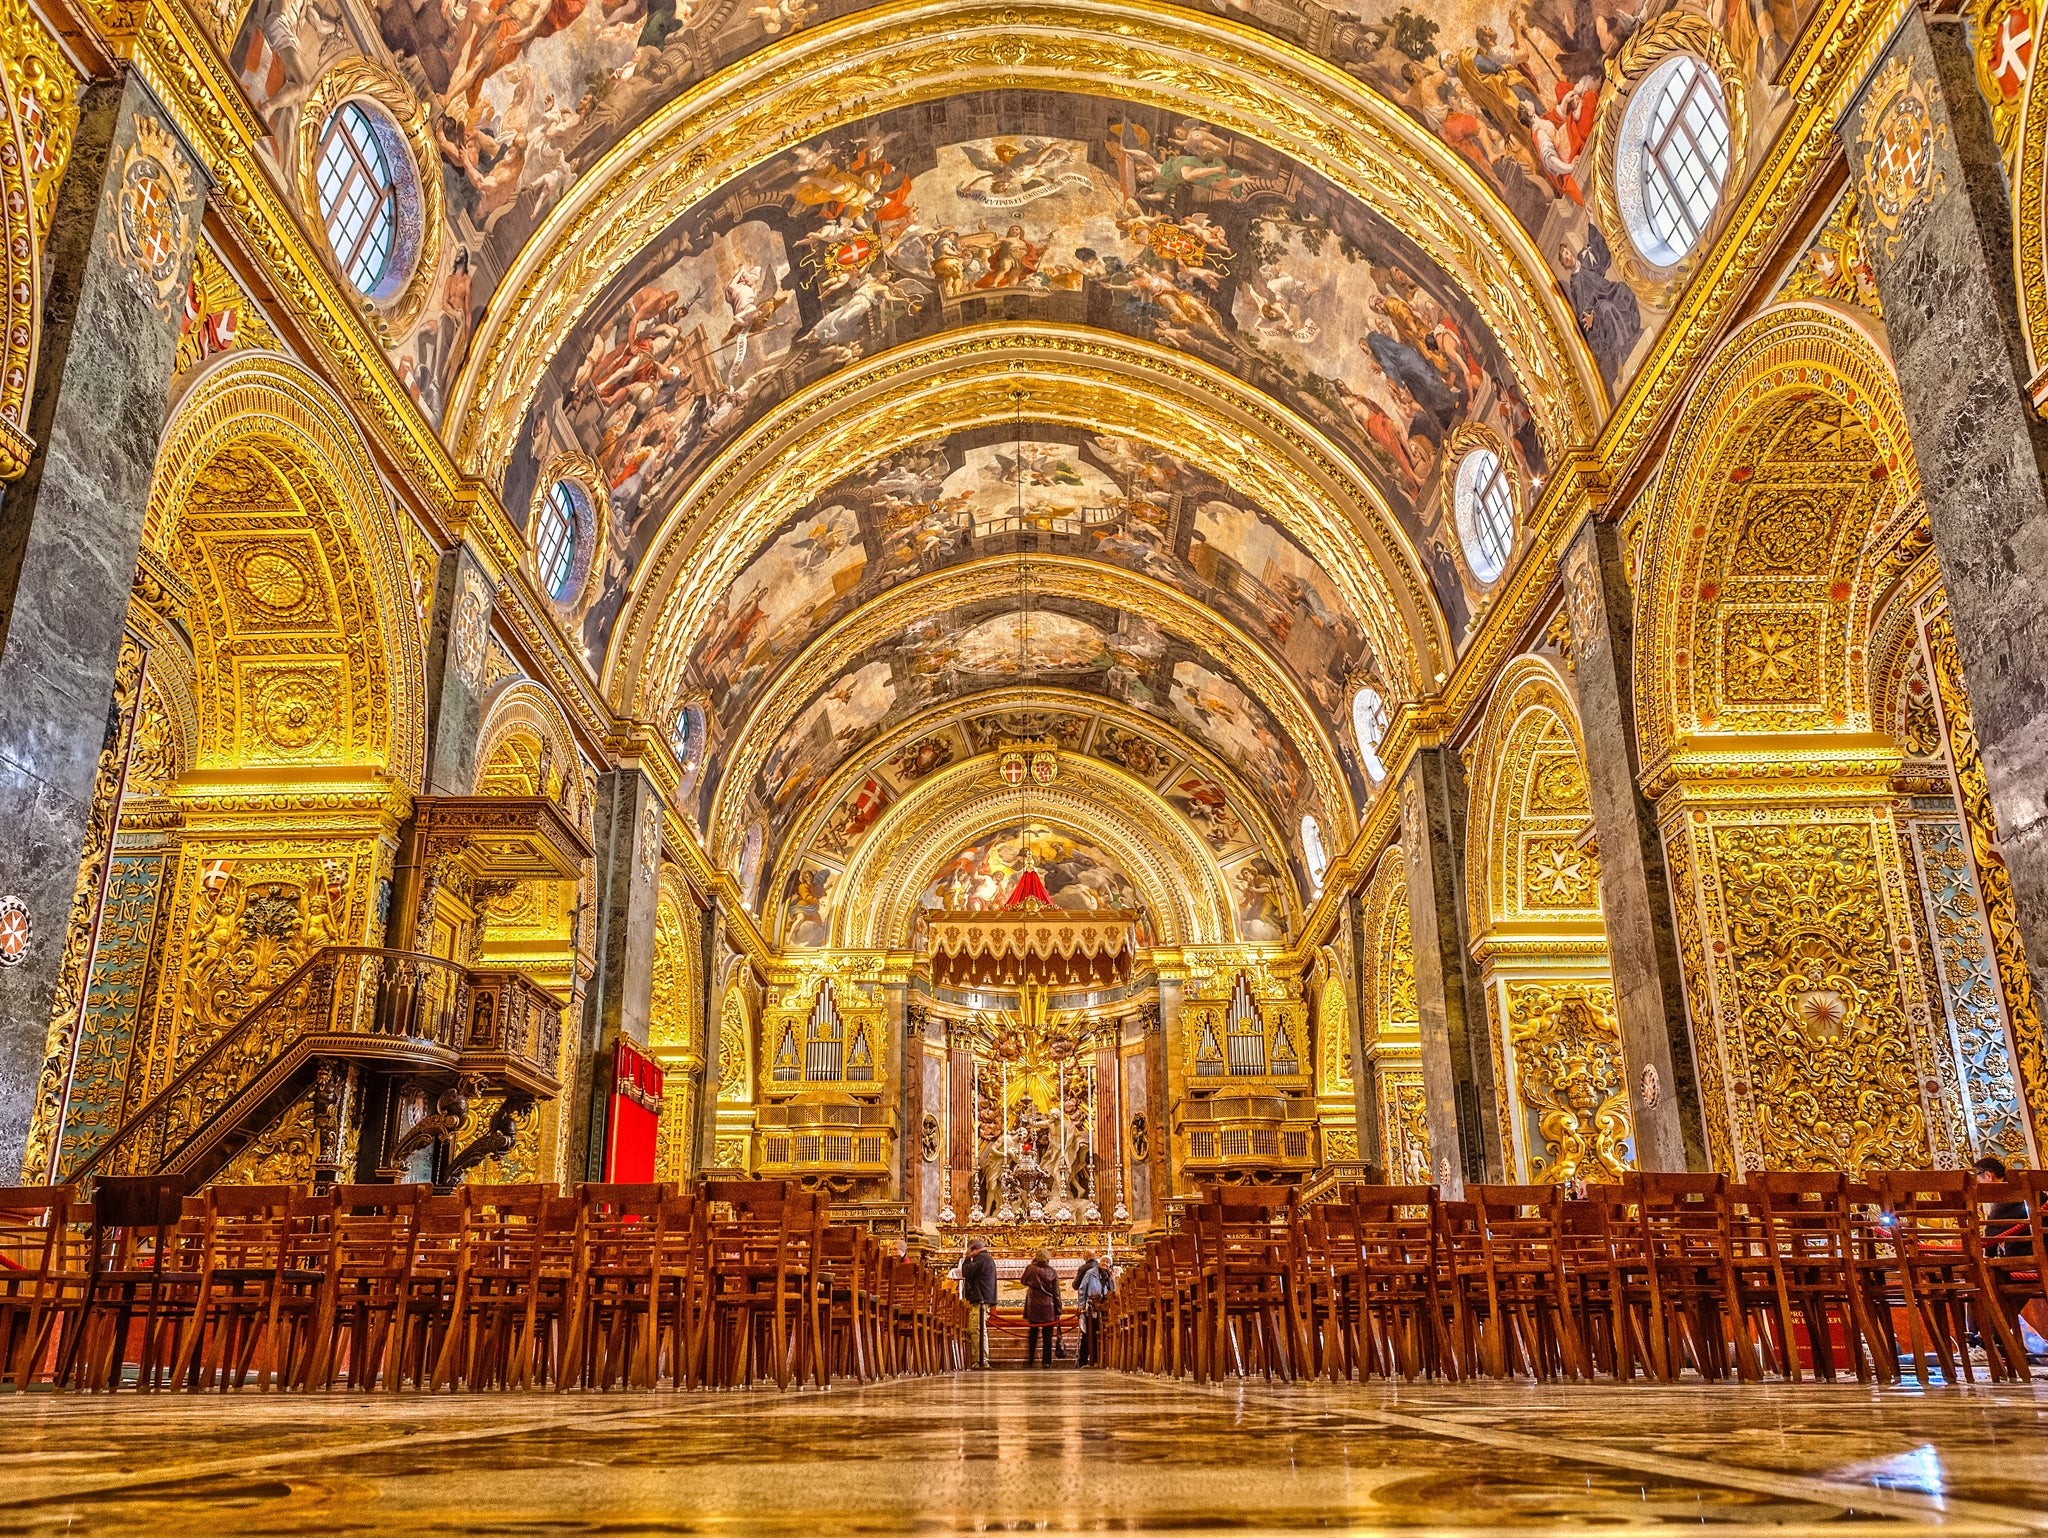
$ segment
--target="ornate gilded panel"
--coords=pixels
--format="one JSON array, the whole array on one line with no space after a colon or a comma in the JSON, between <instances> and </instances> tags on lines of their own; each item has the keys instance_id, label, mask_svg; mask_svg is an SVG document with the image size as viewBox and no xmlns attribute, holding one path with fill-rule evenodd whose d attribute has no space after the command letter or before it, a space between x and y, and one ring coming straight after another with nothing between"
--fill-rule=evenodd
<instances>
[{"instance_id":1,"label":"ornate gilded panel","mask_svg":"<svg viewBox=\"0 0 2048 1538\"><path fill-rule=\"evenodd\" d=\"M1738 1170L1924 1168L1938 1151L1924 1087L1939 1084L1896 835L1887 809L1782 808L1693 812L1694 842L1705 863L1699 878L1709 966L1715 977L1726 1090L1733 1113Z\"/></svg>"},{"instance_id":2,"label":"ornate gilded panel","mask_svg":"<svg viewBox=\"0 0 2048 1538\"><path fill-rule=\"evenodd\" d=\"M1946 1020L1948 1052L1942 1062L1943 1087L1961 1103L1963 1143L1973 1158L1990 1153L2020 1168L2031 1162L2025 1119L1997 974L1961 823L1947 818L1914 818L1903 826L1923 922L1922 934L1931 951L1929 970Z\"/></svg>"},{"instance_id":3,"label":"ornate gilded panel","mask_svg":"<svg viewBox=\"0 0 2048 1538\"><path fill-rule=\"evenodd\" d=\"M1518 1102L1511 1120L1520 1134L1514 1146L1525 1176L1533 1182L1611 1181L1635 1167L1627 1078L1611 985L1604 981L1551 978L1504 982L1506 1042Z\"/></svg>"}]
</instances>

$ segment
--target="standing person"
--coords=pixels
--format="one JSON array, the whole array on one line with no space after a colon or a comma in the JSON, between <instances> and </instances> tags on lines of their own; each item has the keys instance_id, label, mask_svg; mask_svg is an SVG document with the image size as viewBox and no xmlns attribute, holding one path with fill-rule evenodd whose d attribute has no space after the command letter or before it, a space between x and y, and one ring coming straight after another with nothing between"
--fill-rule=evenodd
<instances>
[{"instance_id":1,"label":"standing person","mask_svg":"<svg viewBox=\"0 0 2048 1538\"><path fill-rule=\"evenodd\" d=\"M1025 1291L1025 1319L1029 1329L1027 1347L1027 1365L1040 1365L1042 1344L1042 1365L1050 1369L1060 1313L1058 1274L1051 1265L1048 1251L1042 1248L1036 1251L1021 1278Z\"/></svg>"},{"instance_id":2,"label":"standing person","mask_svg":"<svg viewBox=\"0 0 2048 1538\"><path fill-rule=\"evenodd\" d=\"M1114 1290L1113 1279L1107 1267L1101 1264L1093 1251L1086 1251L1074 1282L1074 1287L1080 1318L1081 1336L1078 1357L1078 1366L1101 1365L1101 1346L1099 1334L1101 1302Z\"/></svg>"},{"instance_id":3,"label":"standing person","mask_svg":"<svg viewBox=\"0 0 2048 1538\"><path fill-rule=\"evenodd\" d=\"M997 1300L997 1273L995 1260L980 1238L970 1238L960 1272L962 1300L968 1305L970 1318L970 1367L979 1370L989 1368L987 1327L988 1312Z\"/></svg>"}]
</instances>

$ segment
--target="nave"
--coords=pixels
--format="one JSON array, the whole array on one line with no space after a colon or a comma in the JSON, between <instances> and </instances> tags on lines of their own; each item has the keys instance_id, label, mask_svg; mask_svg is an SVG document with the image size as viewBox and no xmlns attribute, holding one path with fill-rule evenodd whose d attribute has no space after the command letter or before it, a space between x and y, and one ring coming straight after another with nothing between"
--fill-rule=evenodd
<instances>
[{"instance_id":1,"label":"nave","mask_svg":"<svg viewBox=\"0 0 2048 1538\"><path fill-rule=\"evenodd\" d=\"M0 1402L6 1477L0 1488L0 1533L544 1533L951 1534L1424 1532L1467 1536L1561 1532L1760 1534L2003 1535L2048 1530L2048 1407L2034 1389L1931 1390L1640 1388L1485 1386L1194 1385L1057 1368L1050 1372L1000 1371L780 1397L447 1398L328 1401L162 1397L144 1402L45 1398Z\"/></svg>"}]
</instances>

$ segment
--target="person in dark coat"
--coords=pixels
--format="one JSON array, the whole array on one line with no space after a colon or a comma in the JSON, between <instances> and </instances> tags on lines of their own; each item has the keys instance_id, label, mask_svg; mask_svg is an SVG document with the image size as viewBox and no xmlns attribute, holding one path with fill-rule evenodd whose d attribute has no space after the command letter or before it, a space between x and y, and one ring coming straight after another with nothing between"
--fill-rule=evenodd
<instances>
[{"instance_id":1,"label":"person in dark coat","mask_svg":"<svg viewBox=\"0 0 2048 1538\"><path fill-rule=\"evenodd\" d=\"M1039 1248L1021 1278L1025 1293L1025 1319L1029 1328L1026 1365L1051 1366L1060 1312L1058 1274L1051 1265L1048 1251Z\"/></svg>"},{"instance_id":2,"label":"person in dark coat","mask_svg":"<svg viewBox=\"0 0 2048 1538\"><path fill-rule=\"evenodd\" d=\"M970 1317L970 1367L978 1370L988 1368L987 1331L988 1310L997 1302L998 1283L995 1259L979 1238L970 1238L960 1269L961 1298L968 1305Z\"/></svg>"}]
</instances>

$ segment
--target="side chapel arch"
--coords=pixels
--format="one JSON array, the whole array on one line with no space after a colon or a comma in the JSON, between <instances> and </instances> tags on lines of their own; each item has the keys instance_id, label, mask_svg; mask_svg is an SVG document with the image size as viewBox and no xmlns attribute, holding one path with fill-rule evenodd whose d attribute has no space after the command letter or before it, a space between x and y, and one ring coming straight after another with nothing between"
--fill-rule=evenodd
<instances>
[{"instance_id":1,"label":"side chapel arch","mask_svg":"<svg viewBox=\"0 0 2048 1538\"><path fill-rule=\"evenodd\" d=\"M1901 1167L1954 1163L1955 1108L1941 1104L1940 1045L1910 907L1893 795L1900 750L1874 713L1867 660L1875 602L1896 577L1897 530L1915 517L1919 480L1889 364L1868 333L1841 313L1804 303L1766 309L1736 332L1710 362L1675 432L1646 520L1635 675L1646 782L1658 801L1712 1160L1722 1170Z\"/></svg>"},{"instance_id":2,"label":"side chapel arch","mask_svg":"<svg viewBox=\"0 0 2048 1538\"><path fill-rule=\"evenodd\" d=\"M1568 688L1549 660L1529 655L1511 662L1498 682L1473 752L1466 883L1471 928L1507 1096L1497 1110L1514 1177L1545 1182L1615 1179L1634 1165L1627 1078L1607 961L1583 743Z\"/></svg>"}]
</instances>

